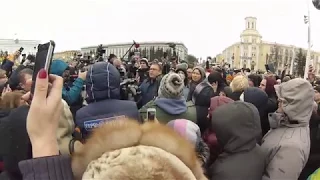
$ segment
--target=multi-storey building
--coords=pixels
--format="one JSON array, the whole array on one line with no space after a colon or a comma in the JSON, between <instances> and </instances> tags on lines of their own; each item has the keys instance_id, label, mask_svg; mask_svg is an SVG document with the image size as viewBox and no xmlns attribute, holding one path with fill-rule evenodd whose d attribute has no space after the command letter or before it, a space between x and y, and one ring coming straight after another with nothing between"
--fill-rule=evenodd
<instances>
[{"instance_id":1,"label":"multi-storey building","mask_svg":"<svg viewBox=\"0 0 320 180\"><path fill-rule=\"evenodd\" d=\"M263 41L261 35L257 29L257 18L253 17L245 17L245 29L240 35L240 41L233 44L226 48L222 53L217 55L216 58L217 62L222 63L229 63L231 67L238 68L249 68L252 70L265 70L265 64L273 63L277 73L281 72L285 65L288 65L288 70L290 70L292 65L295 66L294 61L296 53L299 51L300 47L292 45L288 45L272 42ZM312 62L317 74L320 74L320 52L312 51L311 56ZM301 48L306 55L307 49Z\"/></svg>"},{"instance_id":2,"label":"multi-storey building","mask_svg":"<svg viewBox=\"0 0 320 180\"><path fill-rule=\"evenodd\" d=\"M171 42L139 42L139 49L146 51L146 57L150 57L153 50L161 49L164 53L165 52L172 49L168 46ZM134 43L123 43L119 44L113 44L103 45L103 47L106 51L105 55L114 54L118 56L118 57L122 57L126 54L125 58L127 58L128 53L127 55L126 53L132 45ZM188 50L184 44L179 42L174 42L175 45L176 43L176 51L178 55L180 60L187 60ZM88 46L90 47L85 47L81 48L81 52L84 54L96 54L96 51L98 46Z\"/></svg>"}]
</instances>

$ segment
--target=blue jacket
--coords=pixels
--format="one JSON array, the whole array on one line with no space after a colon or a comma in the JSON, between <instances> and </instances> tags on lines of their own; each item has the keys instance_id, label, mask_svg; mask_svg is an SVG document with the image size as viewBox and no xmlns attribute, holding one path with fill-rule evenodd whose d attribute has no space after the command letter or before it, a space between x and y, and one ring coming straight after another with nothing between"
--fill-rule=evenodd
<instances>
[{"instance_id":1,"label":"blue jacket","mask_svg":"<svg viewBox=\"0 0 320 180\"><path fill-rule=\"evenodd\" d=\"M108 121L113 120L117 118L127 117L133 119L139 120L139 115L136 103L132 101L119 100L120 98L120 74L116 68L111 64L107 62L99 62L92 65L89 70L87 76L86 81L87 101L89 104L77 111L76 116L76 124L81 130L81 131L85 137L89 134L91 130Z\"/></svg>"},{"instance_id":2,"label":"blue jacket","mask_svg":"<svg viewBox=\"0 0 320 180\"><path fill-rule=\"evenodd\" d=\"M63 86L62 96L64 100L69 104L67 105L71 105L78 101L81 94L84 83L84 82L81 78L77 78L73 83L73 85L69 88L68 92L67 89L64 87ZM54 74L62 77L62 76L64 72L68 67L68 64L65 62L61 60L53 60L50 69L50 74Z\"/></svg>"},{"instance_id":3,"label":"blue jacket","mask_svg":"<svg viewBox=\"0 0 320 180\"><path fill-rule=\"evenodd\" d=\"M157 97L158 89L160 84L161 78L162 77L158 77L156 80L151 80L148 78L144 80L141 84L139 88L140 88L141 92L141 100L140 104L141 108L143 106L152 100L156 97Z\"/></svg>"}]
</instances>

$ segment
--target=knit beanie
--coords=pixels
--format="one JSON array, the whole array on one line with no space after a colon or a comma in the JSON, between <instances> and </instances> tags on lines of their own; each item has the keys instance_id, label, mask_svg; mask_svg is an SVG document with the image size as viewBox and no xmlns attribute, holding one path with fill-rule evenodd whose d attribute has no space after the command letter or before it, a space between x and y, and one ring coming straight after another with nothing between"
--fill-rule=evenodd
<instances>
[{"instance_id":1,"label":"knit beanie","mask_svg":"<svg viewBox=\"0 0 320 180\"><path fill-rule=\"evenodd\" d=\"M176 65L176 69L180 69L187 70L188 68L188 64L186 63L181 63Z\"/></svg>"},{"instance_id":2,"label":"knit beanie","mask_svg":"<svg viewBox=\"0 0 320 180\"><path fill-rule=\"evenodd\" d=\"M162 98L175 99L180 99L183 95L184 83L182 79L179 74L171 72L172 73L167 74L164 76L163 76L161 81L160 84L158 92L158 97Z\"/></svg>"},{"instance_id":3,"label":"knit beanie","mask_svg":"<svg viewBox=\"0 0 320 180\"><path fill-rule=\"evenodd\" d=\"M167 126L171 127L172 129L185 138L195 146L200 139L201 137L201 134L199 126L193 122L185 119L175 119L177 120L173 120L167 123Z\"/></svg>"}]
</instances>

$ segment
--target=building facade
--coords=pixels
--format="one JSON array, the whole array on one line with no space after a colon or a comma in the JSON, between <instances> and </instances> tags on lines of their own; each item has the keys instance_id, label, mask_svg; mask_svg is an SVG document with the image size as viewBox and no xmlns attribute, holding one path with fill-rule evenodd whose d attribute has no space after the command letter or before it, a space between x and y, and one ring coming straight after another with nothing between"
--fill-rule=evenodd
<instances>
[{"instance_id":1,"label":"building facade","mask_svg":"<svg viewBox=\"0 0 320 180\"><path fill-rule=\"evenodd\" d=\"M261 36L257 29L257 18L253 17L245 17L245 29L240 35L240 41L233 44L225 49L222 53L217 55L216 58L217 62L222 63L229 63L231 67L236 68L249 68L252 70L260 70L265 71L265 64L273 63L277 74L282 71L285 65L287 65L289 70L296 65L294 61L296 53L298 52L300 48L292 45L288 45L272 42L263 41ZM311 55L312 63L316 70L316 74L320 74L320 52L311 51ZM301 48L306 55L307 50L302 48Z\"/></svg>"},{"instance_id":2,"label":"building facade","mask_svg":"<svg viewBox=\"0 0 320 180\"><path fill-rule=\"evenodd\" d=\"M147 58L150 58L153 49L160 49L164 52L170 51L174 51L169 47L169 43L173 43L174 42L139 42L139 48L132 47L134 51L146 50L146 54ZM128 54L126 54L126 53L132 45L134 43L123 43L119 44L113 44L103 45L103 47L106 51L105 55L107 56L110 54L114 54L118 56L119 57L123 57L124 55L124 59L128 59ZM180 60L187 60L188 50L186 47L183 43L175 42L174 43L175 45L176 43L176 51L178 55ZM98 46L88 46L90 47L85 47L81 48L81 52L84 54L88 54L93 55L92 58L97 53L96 51Z\"/></svg>"},{"instance_id":3,"label":"building facade","mask_svg":"<svg viewBox=\"0 0 320 180\"><path fill-rule=\"evenodd\" d=\"M4 52L8 52L10 54L18 50L22 47L24 48L22 54L33 54L35 55L37 51L37 47L41 42L38 40L28 40L10 39L0 39L0 51Z\"/></svg>"},{"instance_id":4,"label":"building facade","mask_svg":"<svg viewBox=\"0 0 320 180\"><path fill-rule=\"evenodd\" d=\"M80 50L71 50L67 51L59 52L54 53L53 59L61 59L66 61L70 61L73 60L75 56L77 56L80 52Z\"/></svg>"}]
</instances>

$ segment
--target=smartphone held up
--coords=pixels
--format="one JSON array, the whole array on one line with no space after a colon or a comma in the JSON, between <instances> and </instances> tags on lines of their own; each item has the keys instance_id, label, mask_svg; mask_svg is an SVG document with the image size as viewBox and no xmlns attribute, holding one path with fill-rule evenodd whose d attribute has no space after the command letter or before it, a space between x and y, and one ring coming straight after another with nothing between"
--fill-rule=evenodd
<instances>
[{"instance_id":1,"label":"smartphone held up","mask_svg":"<svg viewBox=\"0 0 320 180\"><path fill-rule=\"evenodd\" d=\"M147 111L147 120L150 121L155 121L156 115L156 109L154 108L148 108Z\"/></svg>"},{"instance_id":2,"label":"smartphone held up","mask_svg":"<svg viewBox=\"0 0 320 180\"><path fill-rule=\"evenodd\" d=\"M49 73L55 47L55 43L54 41L50 41L50 42L43 44L39 44L38 46L38 50L37 50L35 62L34 69L32 77L32 81L31 94L33 95L38 73L41 69L44 69Z\"/></svg>"}]
</instances>

